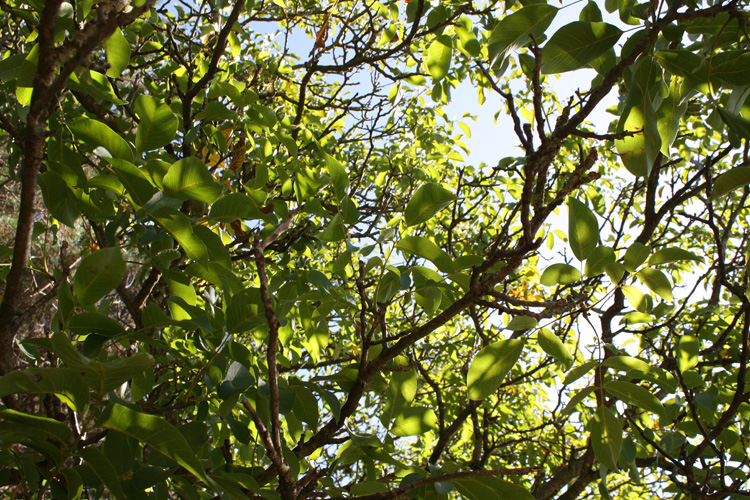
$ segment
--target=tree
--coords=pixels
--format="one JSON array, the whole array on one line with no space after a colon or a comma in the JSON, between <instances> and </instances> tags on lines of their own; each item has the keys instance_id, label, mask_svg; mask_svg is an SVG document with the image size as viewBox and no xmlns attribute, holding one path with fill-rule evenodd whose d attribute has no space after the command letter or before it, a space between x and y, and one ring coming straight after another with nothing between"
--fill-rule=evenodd
<instances>
[{"instance_id":1,"label":"tree","mask_svg":"<svg viewBox=\"0 0 750 500\"><path fill-rule=\"evenodd\" d=\"M0 309L0 483L7 498L361 498L573 499L582 497L724 499L750 496L750 435L748 247L750 61L745 0L586 3L576 20L551 28L572 6L541 2L238 0L192 2L1 0L0 116L5 221L15 220L15 235L5 240L4 292ZM460 83L473 85L485 110L510 116L519 150L497 151L496 166L466 162L468 124L450 119L444 108ZM569 101L555 94L555 75L579 70L582 85ZM589 121L612 93L619 96L609 124Z\"/></svg>"}]
</instances>

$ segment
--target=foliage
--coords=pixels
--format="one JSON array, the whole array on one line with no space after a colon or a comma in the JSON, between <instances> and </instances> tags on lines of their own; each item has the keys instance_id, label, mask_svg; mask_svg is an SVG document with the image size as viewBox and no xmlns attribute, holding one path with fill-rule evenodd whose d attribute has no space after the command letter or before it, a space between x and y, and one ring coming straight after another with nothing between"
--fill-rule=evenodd
<instances>
[{"instance_id":1,"label":"foliage","mask_svg":"<svg viewBox=\"0 0 750 500\"><path fill-rule=\"evenodd\" d=\"M6 179L2 185L17 228L2 250L4 291L0 312L0 485L6 498L283 498L466 498L470 499L679 498L742 498L750 494L748 233L750 78L746 0L589 1L572 20L571 6L541 2L238 0L196 2L1 0L0 125ZM460 85L473 87L486 111L509 115L519 150L496 151L495 166L466 162L468 124L450 119L445 108ZM568 101L554 93L556 75L576 71L580 88ZM590 123L608 95L617 94L612 123Z\"/></svg>"}]
</instances>

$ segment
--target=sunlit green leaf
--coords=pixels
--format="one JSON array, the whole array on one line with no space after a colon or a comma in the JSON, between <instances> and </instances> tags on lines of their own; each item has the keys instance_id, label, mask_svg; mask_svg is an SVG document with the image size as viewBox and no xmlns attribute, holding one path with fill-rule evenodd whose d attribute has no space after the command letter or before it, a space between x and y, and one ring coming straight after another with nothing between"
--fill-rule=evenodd
<instances>
[{"instance_id":1,"label":"sunlit green leaf","mask_svg":"<svg viewBox=\"0 0 750 500\"><path fill-rule=\"evenodd\" d=\"M168 144L174 139L178 125L178 119L169 107L151 96L145 95L141 95L136 99L134 108L138 115L140 120L137 129L135 143L137 152L152 151Z\"/></svg>"},{"instance_id":2,"label":"sunlit green leaf","mask_svg":"<svg viewBox=\"0 0 750 500\"><path fill-rule=\"evenodd\" d=\"M666 247L654 252L648 259L648 263L651 265L657 265L674 262L689 261L703 262L702 258L691 252L682 248L676 247ZM747 181L750 183L750 176Z\"/></svg>"},{"instance_id":3,"label":"sunlit green leaf","mask_svg":"<svg viewBox=\"0 0 750 500\"><path fill-rule=\"evenodd\" d=\"M513 317L507 324L506 328L512 331L519 331L531 329L537 326L538 320L535 318L528 316L519 315Z\"/></svg>"},{"instance_id":4,"label":"sunlit green leaf","mask_svg":"<svg viewBox=\"0 0 750 500\"><path fill-rule=\"evenodd\" d=\"M186 215L174 209L168 207L164 207L154 212L148 214L176 240L185 251L188 256L203 265L207 265L209 257L208 251L203 241L195 235L191 221Z\"/></svg>"},{"instance_id":5,"label":"sunlit green leaf","mask_svg":"<svg viewBox=\"0 0 750 500\"><path fill-rule=\"evenodd\" d=\"M689 370L697 365L699 359L700 341L699 339L692 335L683 335L679 338L676 355L679 369L682 372Z\"/></svg>"},{"instance_id":6,"label":"sunlit green leaf","mask_svg":"<svg viewBox=\"0 0 750 500\"><path fill-rule=\"evenodd\" d=\"M651 247L635 241L627 250L625 254L623 263L628 272L634 273L646 260L651 252Z\"/></svg>"},{"instance_id":7,"label":"sunlit green leaf","mask_svg":"<svg viewBox=\"0 0 750 500\"><path fill-rule=\"evenodd\" d=\"M174 163L169 169L163 179L164 189L171 195L184 199L194 199L206 203L213 203L219 196L222 190L222 186L216 182L205 164L197 158L193 157L188 157Z\"/></svg>"},{"instance_id":8,"label":"sunlit green leaf","mask_svg":"<svg viewBox=\"0 0 750 500\"><path fill-rule=\"evenodd\" d=\"M121 159L132 163L134 159L134 154L130 144L107 125L99 121L87 118L79 118L68 123L67 125L76 139L89 144L95 147L101 147L107 150L112 157Z\"/></svg>"},{"instance_id":9,"label":"sunlit green leaf","mask_svg":"<svg viewBox=\"0 0 750 500\"><path fill-rule=\"evenodd\" d=\"M488 476L483 477L472 477L457 479L452 481L456 488L463 498L471 500L531 500L534 498L526 489L519 485L496 477Z\"/></svg>"}]
</instances>

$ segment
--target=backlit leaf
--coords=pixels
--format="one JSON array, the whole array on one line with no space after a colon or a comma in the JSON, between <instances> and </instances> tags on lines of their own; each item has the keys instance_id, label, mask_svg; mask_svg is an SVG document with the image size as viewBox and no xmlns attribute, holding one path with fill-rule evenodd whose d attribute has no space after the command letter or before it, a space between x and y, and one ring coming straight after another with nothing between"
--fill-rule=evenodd
<instances>
[{"instance_id":1,"label":"backlit leaf","mask_svg":"<svg viewBox=\"0 0 750 500\"><path fill-rule=\"evenodd\" d=\"M583 261L587 259L589 255L597 246L599 239L599 231L597 218L594 214L586 205L574 198L569 198L568 202L569 222L568 220L569 244L573 253L579 261Z\"/></svg>"},{"instance_id":2,"label":"backlit leaf","mask_svg":"<svg viewBox=\"0 0 750 500\"><path fill-rule=\"evenodd\" d=\"M505 377L510 371L522 353L524 345L524 341L516 339L498 341L485 347L479 351L472 361L468 373L467 381L469 392L469 398L473 400L482 400L494 393L501 385Z\"/></svg>"},{"instance_id":3,"label":"backlit leaf","mask_svg":"<svg viewBox=\"0 0 750 500\"><path fill-rule=\"evenodd\" d=\"M110 37L106 40L105 45L107 61L111 66L107 71L107 76L114 78L119 78L125 68L129 65L130 59L130 45L123 35L120 29L117 27Z\"/></svg>"},{"instance_id":4,"label":"backlit leaf","mask_svg":"<svg viewBox=\"0 0 750 500\"><path fill-rule=\"evenodd\" d=\"M663 419L666 419L666 410L660 401L649 391L643 387L625 381L611 380L604 385L605 389L610 395L614 396L624 402L649 411L658 415Z\"/></svg>"},{"instance_id":5,"label":"backlit leaf","mask_svg":"<svg viewBox=\"0 0 750 500\"><path fill-rule=\"evenodd\" d=\"M609 407L600 406L597 410L590 424L591 438L591 443L596 457L598 461L612 471L618 471L617 463L620 453L622 442L622 425Z\"/></svg>"},{"instance_id":6,"label":"backlit leaf","mask_svg":"<svg viewBox=\"0 0 750 500\"><path fill-rule=\"evenodd\" d=\"M551 331L545 328L544 328L538 332L538 342L540 347L549 355L562 364L563 368L567 369L573 365L574 359L562 341Z\"/></svg>"},{"instance_id":7,"label":"backlit leaf","mask_svg":"<svg viewBox=\"0 0 750 500\"><path fill-rule=\"evenodd\" d=\"M539 42L545 31L550 25L559 9L547 4L542 3L527 5L502 19L496 24L488 40L488 51L491 65L498 63L519 49L531 43L532 36Z\"/></svg>"},{"instance_id":8,"label":"backlit leaf","mask_svg":"<svg viewBox=\"0 0 750 500\"><path fill-rule=\"evenodd\" d=\"M643 268L636 274L637 278L645 284L648 288L667 301L673 301L672 286L666 275L660 271L652 268Z\"/></svg>"},{"instance_id":9,"label":"backlit leaf","mask_svg":"<svg viewBox=\"0 0 750 500\"><path fill-rule=\"evenodd\" d=\"M447 35L441 35L434 40L429 47L426 62L426 67L435 82L442 80L447 74L449 70L452 56L452 39Z\"/></svg>"},{"instance_id":10,"label":"backlit leaf","mask_svg":"<svg viewBox=\"0 0 750 500\"><path fill-rule=\"evenodd\" d=\"M403 238L397 243L396 247L405 252L413 254L426 259L433 263L441 271L449 274L454 272L454 267L453 262L449 254L440 249L434 242L424 237L414 236L409 235Z\"/></svg>"},{"instance_id":11,"label":"backlit leaf","mask_svg":"<svg viewBox=\"0 0 750 500\"><path fill-rule=\"evenodd\" d=\"M540 283L545 286L554 286L558 284L563 285L574 283L581 279L580 272L575 268L567 264L558 263L550 266L544 271L540 279Z\"/></svg>"},{"instance_id":12,"label":"backlit leaf","mask_svg":"<svg viewBox=\"0 0 750 500\"><path fill-rule=\"evenodd\" d=\"M403 410L395 419L390 431L394 436L410 436L423 434L434 427L437 422L437 416L432 409L424 407L410 407Z\"/></svg>"},{"instance_id":13,"label":"backlit leaf","mask_svg":"<svg viewBox=\"0 0 750 500\"><path fill-rule=\"evenodd\" d=\"M439 184L435 183L428 183L419 187L407 204L404 214L406 225L411 226L427 221L443 209L452 203L456 198L453 193Z\"/></svg>"}]
</instances>

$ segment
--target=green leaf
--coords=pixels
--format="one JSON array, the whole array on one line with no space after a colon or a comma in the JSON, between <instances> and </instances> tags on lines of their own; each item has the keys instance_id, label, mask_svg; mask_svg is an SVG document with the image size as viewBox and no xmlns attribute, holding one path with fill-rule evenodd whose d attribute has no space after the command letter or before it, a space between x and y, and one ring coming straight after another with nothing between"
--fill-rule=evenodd
<instances>
[{"instance_id":1,"label":"green leaf","mask_svg":"<svg viewBox=\"0 0 750 500\"><path fill-rule=\"evenodd\" d=\"M713 190L710 197L711 200L715 200L737 189L747 186L750 182L750 167L736 167L718 176L714 182L713 186Z\"/></svg>"},{"instance_id":2,"label":"green leaf","mask_svg":"<svg viewBox=\"0 0 750 500\"><path fill-rule=\"evenodd\" d=\"M635 276L651 290L665 300L670 302L674 300L672 292L672 286L666 275L660 271L652 268L642 268Z\"/></svg>"},{"instance_id":3,"label":"green leaf","mask_svg":"<svg viewBox=\"0 0 750 500\"><path fill-rule=\"evenodd\" d=\"M410 405L417 393L418 383L417 371L412 369L407 371L399 371L393 372L386 395L385 405L381 417L381 421L386 427L396 416L400 414Z\"/></svg>"},{"instance_id":4,"label":"green leaf","mask_svg":"<svg viewBox=\"0 0 750 500\"><path fill-rule=\"evenodd\" d=\"M562 341L551 331L545 328L544 328L538 332L538 341L539 345L545 352L556 360L567 370L573 365L574 359Z\"/></svg>"},{"instance_id":5,"label":"green leaf","mask_svg":"<svg viewBox=\"0 0 750 500\"><path fill-rule=\"evenodd\" d=\"M624 402L649 411L656 414L664 421L667 417L666 410L660 401L651 392L644 388L629 382L613 380L606 383L604 387L608 393Z\"/></svg>"},{"instance_id":6,"label":"green leaf","mask_svg":"<svg viewBox=\"0 0 750 500\"><path fill-rule=\"evenodd\" d=\"M81 457L90 466L92 471L97 477L107 488L112 495L118 500L127 500L127 497L123 491L120 482L121 481L114 467L110 461L99 448L88 446L77 451L77 455Z\"/></svg>"},{"instance_id":7,"label":"green leaf","mask_svg":"<svg viewBox=\"0 0 750 500\"><path fill-rule=\"evenodd\" d=\"M185 251L190 258L198 262L205 267L207 266L209 257L208 251L203 241L195 235L191 221L186 215L179 211L168 207L163 207L148 215L170 234L180 245Z\"/></svg>"},{"instance_id":8,"label":"green leaf","mask_svg":"<svg viewBox=\"0 0 750 500\"><path fill-rule=\"evenodd\" d=\"M561 73L581 68L603 54L615 44L622 34L621 30L614 26L606 23L576 21L562 27L551 37L542 50L542 74Z\"/></svg>"},{"instance_id":9,"label":"green leaf","mask_svg":"<svg viewBox=\"0 0 750 500\"><path fill-rule=\"evenodd\" d=\"M437 422L437 416L432 409L424 407L410 407L403 410L395 419L390 431L394 436L410 436L423 434L434 427Z\"/></svg>"},{"instance_id":10,"label":"green leaf","mask_svg":"<svg viewBox=\"0 0 750 500\"><path fill-rule=\"evenodd\" d=\"M581 403L593 393L597 388L589 386L582 389L576 392L570 399L561 413L562 417L568 415L576 411L577 407Z\"/></svg>"},{"instance_id":11,"label":"green leaf","mask_svg":"<svg viewBox=\"0 0 750 500\"><path fill-rule=\"evenodd\" d=\"M531 35L539 42L559 10L551 5L541 3L527 5L499 21L492 31L488 41L488 51L491 67L502 61L515 51L531 43Z\"/></svg>"},{"instance_id":12,"label":"green leaf","mask_svg":"<svg viewBox=\"0 0 750 500\"><path fill-rule=\"evenodd\" d=\"M343 240L346 236L347 232L343 222L341 212L338 212L331 220L327 227L317 235L318 239L327 242L337 242Z\"/></svg>"},{"instance_id":13,"label":"green leaf","mask_svg":"<svg viewBox=\"0 0 750 500\"><path fill-rule=\"evenodd\" d=\"M667 247L659 250L652 254L648 259L649 265L657 265L674 262L689 261L703 262L703 258L685 249L677 247ZM747 182L750 183L750 177Z\"/></svg>"},{"instance_id":14,"label":"green leaf","mask_svg":"<svg viewBox=\"0 0 750 500\"><path fill-rule=\"evenodd\" d=\"M99 72L86 69L80 75L75 72L71 75L67 86L72 90L80 92L93 98L98 101L105 101L117 105L127 104L127 101L121 99L116 95L112 86L105 74Z\"/></svg>"},{"instance_id":15,"label":"green leaf","mask_svg":"<svg viewBox=\"0 0 750 500\"><path fill-rule=\"evenodd\" d=\"M535 318L528 316L519 315L513 317L507 325L506 329L514 331L519 331L531 329L536 327L538 320Z\"/></svg>"},{"instance_id":16,"label":"green leaf","mask_svg":"<svg viewBox=\"0 0 750 500\"><path fill-rule=\"evenodd\" d=\"M125 68L127 68L130 62L130 45L123 35L120 29L117 27L110 37L106 40L105 45L107 61L111 66L107 71L107 76L111 78L119 78Z\"/></svg>"},{"instance_id":17,"label":"green leaf","mask_svg":"<svg viewBox=\"0 0 750 500\"><path fill-rule=\"evenodd\" d=\"M65 325L68 330L77 335L86 335L92 333L109 337L113 337L125 333L125 329L121 323L115 319L99 313L85 312L76 315L72 317L67 325Z\"/></svg>"},{"instance_id":18,"label":"green leaf","mask_svg":"<svg viewBox=\"0 0 750 500\"><path fill-rule=\"evenodd\" d=\"M134 108L140 120L137 130L135 142L137 153L156 150L172 142L175 137L178 126L178 118L167 105L162 103L153 97L148 95L142 94L136 99Z\"/></svg>"},{"instance_id":19,"label":"green leaf","mask_svg":"<svg viewBox=\"0 0 750 500\"><path fill-rule=\"evenodd\" d=\"M687 109L687 100L683 100L682 97L677 79L673 79L670 89L670 95L666 98L662 102L657 111L658 129L661 140L661 153L668 157L670 154L669 150L675 139L679 130L681 120Z\"/></svg>"},{"instance_id":20,"label":"green leaf","mask_svg":"<svg viewBox=\"0 0 750 500\"><path fill-rule=\"evenodd\" d=\"M74 292L76 297L81 304L87 305L95 303L109 293L121 283L127 268L119 249L115 247L108 247L96 251L83 258L76 271L74 279Z\"/></svg>"},{"instance_id":21,"label":"green leaf","mask_svg":"<svg viewBox=\"0 0 750 500\"><path fill-rule=\"evenodd\" d=\"M597 246L599 239L599 230L597 218L593 212L584 204L578 200L571 197L568 202L569 222L568 220L569 244L573 253L580 262L586 260L591 253Z\"/></svg>"},{"instance_id":22,"label":"green leaf","mask_svg":"<svg viewBox=\"0 0 750 500\"><path fill-rule=\"evenodd\" d=\"M750 121L735 113L729 111L718 105L716 109L722 119L729 127L730 131L742 138L746 139L750 139Z\"/></svg>"},{"instance_id":23,"label":"green leaf","mask_svg":"<svg viewBox=\"0 0 750 500\"><path fill-rule=\"evenodd\" d=\"M211 206L207 219L222 222L231 222L239 219L264 220L268 217L262 213L253 199L249 196L242 193L230 193L218 199Z\"/></svg>"},{"instance_id":24,"label":"green leaf","mask_svg":"<svg viewBox=\"0 0 750 500\"><path fill-rule=\"evenodd\" d=\"M617 463L620 453L622 442L622 425L610 409L601 405L597 410L591 422L591 441L595 456L600 463L613 471L618 471Z\"/></svg>"},{"instance_id":25,"label":"green leaf","mask_svg":"<svg viewBox=\"0 0 750 500\"><path fill-rule=\"evenodd\" d=\"M585 276L595 276L603 273L606 271L606 267L616 261L616 256L614 251L612 248L604 246L598 246L589 254L586 260L585 271Z\"/></svg>"},{"instance_id":26,"label":"green leaf","mask_svg":"<svg viewBox=\"0 0 750 500\"><path fill-rule=\"evenodd\" d=\"M214 203L221 193L223 187L214 180L206 165L200 159L193 157L189 157L178 161L172 165L163 179L164 188L167 194L173 195L183 200L191 198L208 204Z\"/></svg>"},{"instance_id":27,"label":"green leaf","mask_svg":"<svg viewBox=\"0 0 750 500\"><path fill-rule=\"evenodd\" d=\"M89 405L89 390L83 374L78 370L61 366L60 368L30 368L23 371L16 371L0 377L0 398L16 393L37 394L55 394L72 409L80 413L85 413Z\"/></svg>"},{"instance_id":28,"label":"green leaf","mask_svg":"<svg viewBox=\"0 0 750 500\"><path fill-rule=\"evenodd\" d=\"M469 398L473 400L483 400L495 392L501 385L505 377L510 371L522 353L525 341L517 339L502 340L489 345L480 350L471 362L467 378Z\"/></svg>"},{"instance_id":29,"label":"green leaf","mask_svg":"<svg viewBox=\"0 0 750 500\"><path fill-rule=\"evenodd\" d=\"M449 274L455 271L452 259L449 254L440 249L434 242L424 237L414 236L406 236L397 243L396 248L405 252L413 254L426 259L433 263L441 271Z\"/></svg>"},{"instance_id":30,"label":"green leaf","mask_svg":"<svg viewBox=\"0 0 750 500\"><path fill-rule=\"evenodd\" d=\"M700 342L697 338L691 335L682 335L679 339L676 352L678 367L682 373L693 368L696 366L699 360Z\"/></svg>"},{"instance_id":31,"label":"green leaf","mask_svg":"<svg viewBox=\"0 0 750 500\"><path fill-rule=\"evenodd\" d=\"M717 54L714 58L714 64L711 68L711 77L716 79L730 87L739 87L746 86L750 80L750 52L739 50L733 50Z\"/></svg>"},{"instance_id":32,"label":"green leaf","mask_svg":"<svg viewBox=\"0 0 750 500\"><path fill-rule=\"evenodd\" d=\"M229 300L226 313L226 325L229 333L237 333L249 331L254 328L266 324L265 314L263 309L259 290L252 288L248 288L239 293L233 295Z\"/></svg>"},{"instance_id":33,"label":"green leaf","mask_svg":"<svg viewBox=\"0 0 750 500\"><path fill-rule=\"evenodd\" d=\"M158 190L153 184L147 175L130 162L120 159L112 158L107 161L111 164L132 202L139 208L145 206L148 202Z\"/></svg>"},{"instance_id":34,"label":"green leaf","mask_svg":"<svg viewBox=\"0 0 750 500\"><path fill-rule=\"evenodd\" d=\"M147 370L153 370L154 358L149 354L145 352L138 352L130 356L112 361L108 362L93 362L88 365L86 370L92 373L96 373L99 384L93 388L103 395L109 393L137 376Z\"/></svg>"},{"instance_id":35,"label":"green leaf","mask_svg":"<svg viewBox=\"0 0 750 500\"><path fill-rule=\"evenodd\" d=\"M349 186L349 179L346 170L342 164L332 156L325 154L325 161L328 172L332 182L337 199L340 203L346 196L346 192Z\"/></svg>"},{"instance_id":36,"label":"green leaf","mask_svg":"<svg viewBox=\"0 0 750 500\"><path fill-rule=\"evenodd\" d=\"M101 147L107 150L113 158L118 158L132 163L134 160L134 153L129 143L104 123L88 118L79 118L68 123L69 128L76 139L89 144L95 147Z\"/></svg>"},{"instance_id":37,"label":"green leaf","mask_svg":"<svg viewBox=\"0 0 750 500\"><path fill-rule=\"evenodd\" d=\"M522 486L491 476L475 477L457 479L451 480L462 497L471 500L533 500L534 497Z\"/></svg>"},{"instance_id":38,"label":"green leaf","mask_svg":"<svg viewBox=\"0 0 750 500\"><path fill-rule=\"evenodd\" d=\"M563 385L567 385L571 384L587 373L595 367L599 365L599 362L595 360L592 360L585 362L581 365L574 368L568 373L563 381Z\"/></svg>"},{"instance_id":39,"label":"green leaf","mask_svg":"<svg viewBox=\"0 0 750 500\"><path fill-rule=\"evenodd\" d=\"M125 434L145 444L174 461L205 483L210 485L211 481L206 475L200 462L193 452L185 438L177 429L164 419L156 416L137 412L119 404L111 404L104 411L97 422L97 426Z\"/></svg>"},{"instance_id":40,"label":"green leaf","mask_svg":"<svg viewBox=\"0 0 750 500\"><path fill-rule=\"evenodd\" d=\"M408 203L404 213L405 221L407 226L412 226L426 221L430 219L440 211L450 205L457 198L453 193L439 184L435 183L427 183L418 188Z\"/></svg>"},{"instance_id":41,"label":"green leaf","mask_svg":"<svg viewBox=\"0 0 750 500\"><path fill-rule=\"evenodd\" d=\"M627 271L631 273L635 272L646 260L651 252L651 247L635 241L627 250L625 254L623 263Z\"/></svg>"},{"instance_id":42,"label":"green leaf","mask_svg":"<svg viewBox=\"0 0 750 500\"><path fill-rule=\"evenodd\" d=\"M46 208L53 217L73 229L76 221L80 214L76 202L74 195L64 179L58 173L51 171L47 171L40 174L38 178L38 182Z\"/></svg>"},{"instance_id":43,"label":"green leaf","mask_svg":"<svg viewBox=\"0 0 750 500\"><path fill-rule=\"evenodd\" d=\"M540 283L545 286L554 286L558 284L563 285L574 283L581 279L580 272L575 268L567 264L558 263L560 264L554 264L545 269L540 279Z\"/></svg>"},{"instance_id":44,"label":"green leaf","mask_svg":"<svg viewBox=\"0 0 750 500\"><path fill-rule=\"evenodd\" d=\"M440 35L432 42L428 50L426 62L426 67L435 82L442 80L447 74L449 70L452 56L452 40L450 36L446 35Z\"/></svg>"},{"instance_id":45,"label":"green leaf","mask_svg":"<svg viewBox=\"0 0 750 500\"><path fill-rule=\"evenodd\" d=\"M43 436L47 439L54 440L60 443L66 444L73 434L70 428L63 423L53 419L36 415L27 414L10 409L0 409L0 421L5 421L2 426L7 429L9 421L19 425L19 430L22 429L27 435L34 438Z\"/></svg>"}]
</instances>

